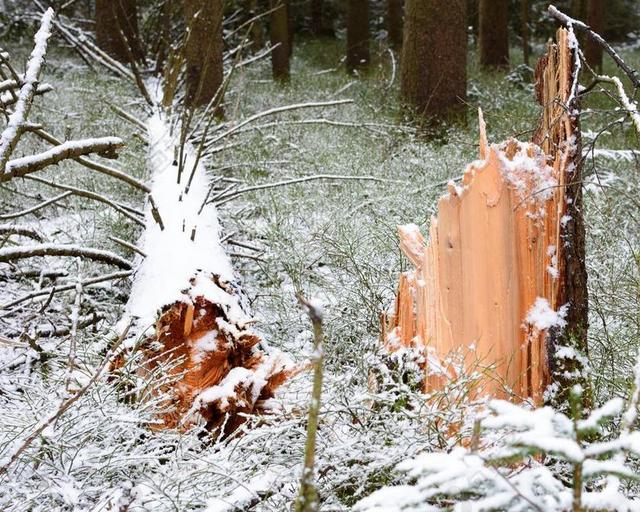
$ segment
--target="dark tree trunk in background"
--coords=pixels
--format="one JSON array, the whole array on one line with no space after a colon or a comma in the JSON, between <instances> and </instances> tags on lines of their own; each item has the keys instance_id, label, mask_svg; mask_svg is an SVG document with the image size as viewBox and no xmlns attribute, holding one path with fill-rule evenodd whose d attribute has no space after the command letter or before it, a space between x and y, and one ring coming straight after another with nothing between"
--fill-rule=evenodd
<instances>
[{"instance_id":1,"label":"dark tree trunk in background","mask_svg":"<svg viewBox=\"0 0 640 512\"><path fill-rule=\"evenodd\" d=\"M369 11L368 0L348 0L347 25L347 43L346 62L347 70L351 73L358 69L362 69L368 67L370 59L369 41L370 37L369 30Z\"/></svg>"},{"instance_id":2,"label":"dark tree trunk in background","mask_svg":"<svg viewBox=\"0 0 640 512\"><path fill-rule=\"evenodd\" d=\"M440 0L405 0L404 32L401 75L401 92L403 101L415 110L418 115L443 119L455 119L464 117L466 95L467 31L466 0L452 0L445 4Z\"/></svg>"},{"instance_id":3,"label":"dark tree trunk in background","mask_svg":"<svg viewBox=\"0 0 640 512\"><path fill-rule=\"evenodd\" d=\"M403 8L404 0L388 0L387 6L388 10L387 16L388 38L389 44L392 48L397 50L401 49L403 36L402 34L403 28Z\"/></svg>"},{"instance_id":4,"label":"dark tree trunk in background","mask_svg":"<svg viewBox=\"0 0 640 512\"><path fill-rule=\"evenodd\" d=\"M187 70L186 78L187 92L187 105L191 107L198 107L208 104L215 96L221 87L223 80L223 43L222 30L223 4L222 0L185 0L185 19L190 32L187 38L185 50L185 55Z\"/></svg>"},{"instance_id":5,"label":"dark tree trunk in background","mask_svg":"<svg viewBox=\"0 0 640 512\"><path fill-rule=\"evenodd\" d=\"M273 10L270 15L270 30L271 44L273 47L277 46L271 53L273 78L280 81L287 81L290 76L290 34L289 9L288 2L281 0L271 0L270 6Z\"/></svg>"},{"instance_id":6,"label":"dark tree trunk in background","mask_svg":"<svg viewBox=\"0 0 640 512\"><path fill-rule=\"evenodd\" d=\"M252 23L250 36L251 40L251 51L255 53L259 52L263 46L263 31L260 18ZM258 5L258 0L245 0L246 18L248 20L252 19L259 14Z\"/></svg>"},{"instance_id":7,"label":"dark tree trunk in background","mask_svg":"<svg viewBox=\"0 0 640 512\"><path fill-rule=\"evenodd\" d=\"M603 0L587 0L586 11L586 23L597 33L602 34L604 27L604 4ZM603 56L602 47L587 37L585 44L585 57L589 65L598 72L602 73L602 62Z\"/></svg>"},{"instance_id":8,"label":"dark tree trunk in background","mask_svg":"<svg viewBox=\"0 0 640 512\"><path fill-rule=\"evenodd\" d=\"M523 60L524 64L528 66L530 61L530 33L529 29L530 13L530 7L529 0L522 0L521 11L521 32L523 52Z\"/></svg>"},{"instance_id":9,"label":"dark tree trunk in background","mask_svg":"<svg viewBox=\"0 0 640 512\"><path fill-rule=\"evenodd\" d=\"M129 63L129 55L126 49L128 45L134 58L140 61L144 56L139 37L137 14L137 0L96 0L95 9L96 33L96 40L99 47L114 58L122 62Z\"/></svg>"},{"instance_id":10,"label":"dark tree trunk in background","mask_svg":"<svg viewBox=\"0 0 640 512\"><path fill-rule=\"evenodd\" d=\"M479 61L481 66L491 68L507 68L509 64L508 29L508 0L479 0Z\"/></svg>"}]
</instances>

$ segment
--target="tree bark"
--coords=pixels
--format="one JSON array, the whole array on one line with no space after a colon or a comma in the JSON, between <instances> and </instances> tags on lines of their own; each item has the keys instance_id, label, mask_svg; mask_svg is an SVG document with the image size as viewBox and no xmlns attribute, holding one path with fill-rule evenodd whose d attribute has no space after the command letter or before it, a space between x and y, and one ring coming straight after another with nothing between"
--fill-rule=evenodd
<instances>
[{"instance_id":1,"label":"tree bark","mask_svg":"<svg viewBox=\"0 0 640 512\"><path fill-rule=\"evenodd\" d=\"M460 118L464 116L465 108L467 74L466 70L467 54L466 0L454 0L445 6L438 0L406 0L405 5L404 38L402 58L401 81L402 100L420 116L447 119Z\"/></svg>"},{"instance_id":2,"label":"tree bark","mask_svg":"<svg viewBox=\"0 0 640 512\"><path fill-rule=\"evenodd\" d=\"M216 96L223 82L223 43L222 30L223 4L222 0L187 0L185 4L185 16L189 32L185 48L187 93L186 100L188 106L195 107L206 105Z\"/></svg>"},{"instance_id":3,"label":"tree bark","mask_svg":"<svg viewBox=\"0 0 640 512\"><path fill-rule=\"evenodd\" d=\"M368 67L370 59L369 41L370 37L369 28L369 11L368 0L349 0L348 4L347 21L347 43L346 66L349 73Z\"/></svg>"},{"instance_id":4,"label":"tree bark","mask_svg":"<svg viewBox=\"0 0 640 512\"><path fill-rule=\"evenodd\" d=\"M588 0L586 8L586 22L594 32L602 34L604 26L604 5L603 0ZM602 47L590 38L587 38L585 45L585 57L588 64L598 72L602 73L602 64L603 54Z\"/></svg>"},{"instance_id":5,"label":"tree bark","mask_svg":"<svg viewBox=\"0 0 640 512\"><path fill-rule=\"evenodd\" d=\"M402 32L403 30L403 6L404 0L388 0L387 5L387 14L388 36L389 46L394 49L397 50L401 49L403 36Z\"/></svg>"},{"instance_id":6,"label":"tree bark","mask_svg":"<svg viewBox=\"0 0 640 512\"><path fill-rule=\"evenodd\" d=\"M479 0L479 56L481 66L489 68L505 68L509 66L508 27L508 0Z\"/></svg>"},{"instance_id":7,"label":"tree bark","mask_svg":"<svg viewBox=\"0 0 640 512\"><path fill-rule=\"evenodd\" d=\"M522 0L521 11L522 20L521 21L521 32L523 52L523 60L524 64L528 66L530 62L530 46L529 48L530 40L529 26L530 16L530 5L529 0Z\"/></svg>"},{"instance_id":8,"label":"tree bark","mask_svg":"<svg viewBox=\"0 0 640 512\"><path fill-rule=\"evenodd\" d=\"M145 56L140 42L137 17L138 13L136 0L96 0L95 18L96 22L96 40L99 47L117 60L128 63L129 59L126 45L127 43L135 59L140 60ZM127 42L123 41L122 33Z\"/></svg>"},{"instance_id":9,"label":"tree bark","mask_svg":"<svg viewBox=\"0 0 640 512\"><path fill-rule=\"evenodd\" d=\"M271 45L276 48L271 52L272 71L274 79L280 81L288 81L290 77L290 43L289 6L288 2L281 0L271 0L271 9L275 9L270 13L270 27Z\"/></svg>"}]
</instances>

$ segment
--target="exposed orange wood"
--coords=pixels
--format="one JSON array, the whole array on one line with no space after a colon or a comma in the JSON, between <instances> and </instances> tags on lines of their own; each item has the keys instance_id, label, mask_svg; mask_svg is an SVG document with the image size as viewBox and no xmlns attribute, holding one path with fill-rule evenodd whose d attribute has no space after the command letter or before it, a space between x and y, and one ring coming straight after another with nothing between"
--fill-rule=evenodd
<instances>
[{"instance_id":1,"label":"exposed orange wood","mask_svg":"<svg viewBox=\"0 0 640 512\"><path fill-rule=\"evenodd\" d=\"M488 144L485 124L480 110L480 161L472 163L465 172L460 186L450 185L447 193L439 199L437 216L431 220L427 244L414 226L399 227L400 247L415 268L400 277L395 315L388 320L386 340L399 338L402 347L416 346L427 350L434 362L426 362L425 387L429 389L441 387L444 381L431 375L430 367L447 366L446 360L454 353L461 354L468 372L480 370L486 373L473 389L474 396L530 399L540 404L549 379L545 342L546 334L527 322L527 317L538 298L546 299L554 312L560 309L558 284L563 271L562 262L561 220L566 211L565 177L574 157L572 125L565 107L571 91L572 61L566 31L559 30L557 45L550 45L547 57L537 72L541 74L543 113L534 144L510 140L498 145Z\"/></svg>"}]
</instances>

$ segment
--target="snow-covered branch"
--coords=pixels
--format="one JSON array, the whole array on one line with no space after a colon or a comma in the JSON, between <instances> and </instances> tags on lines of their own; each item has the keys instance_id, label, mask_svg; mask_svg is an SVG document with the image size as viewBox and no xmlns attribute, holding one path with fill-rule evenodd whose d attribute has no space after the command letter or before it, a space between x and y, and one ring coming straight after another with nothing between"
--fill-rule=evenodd
<instances>
[{"instance_id":1,"label":"snow-covered branch","mask_svg":"<svg viewBox=\"0 0 640 512\"><path fill-rule=\"evenodd\" d=\"M113 158L116 156L116 150L124 146L124 142L119 137L105 137L64 142L60 145L37 155L31 155L11 160L6 165L6 171L0 177L0 182L8 181L15 177L19 177L36 172L44 168L58 163L64 160L75 158L89 154L96 153L104 157Z\"/></svg>"},{"instance_id":2,"label":"snow-covered branch","mask_svg":"<svg viewBox=\"0 0 640 512\"><path fill-rule=\"evenodd\" d=\"M54 244L47 243L35 245L13 247L0 249L0 263L13 262L17 260L35 257L46 256L58 256L81 257L97 261L114 265L124 269L132 269L132 263L113 252L99 249L87 248L71 244Z\"/></svg>"},{"instance_id":3,"label":"snow-covered branch","mask_svg":"<svg viewBox=\"0 0 640 512\"><path fill-rule=\"evenodd\" d=\"M39 78L46 54L48 40L50 36L54 13L53 9L48 9L43 15L40 27L34 38L35 45L28 62L24 78L24 84L20 91L14 112L9 117L8 123L0 137L0 171L4 172L5 167L23 132L23 127L27 120L38 85Z\"/></svg>"}]
</instances>

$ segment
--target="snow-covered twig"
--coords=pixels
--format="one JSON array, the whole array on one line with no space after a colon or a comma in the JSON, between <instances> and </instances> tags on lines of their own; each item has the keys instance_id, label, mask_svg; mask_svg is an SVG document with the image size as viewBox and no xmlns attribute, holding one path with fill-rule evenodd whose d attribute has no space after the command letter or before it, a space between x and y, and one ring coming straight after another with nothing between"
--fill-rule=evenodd
<instances>
[{"instance_id":1,"label":"snow-covered twig","mask_svg":"<svg viewBox=\"0 0 640 512\"><path fill-rule=\"evenodd\" d=\"M102 156L109 157L115 157L116 150L124 146L124 142L119 137L104 137L102 138L89 139L74 141L67 141L45 152L35 155L31 155L11 160L6 165L6 171L0 177L0 182L5 182L17 177L21 177L58 163L67 159L72 159L89 154L96 153Z\"/></svg>"},{"instance_id":2,"label":"snow-covered twig","mask_svg":"<svg viewBox=\"0 0 640 512\"><path fill-rule=\"evenodd\" d=\"M599 75L595 78L599 81L611 83L616 87L618 96L624 108L630 116L635 127L640 136L640 114L636 102L629 98L620 79L615 76Z\"/></svg>"},{"instance_id":3,"label":"snow-covered twig","mask_svg":"<svg viewBox=\"0 0 640 512\"><path fill-rule=\"evenodd\" d=\"M69 191L52 198L51 198L40 203L30 208L13 213L0 215L0 220L8 220L18 218L38 211L67 197L73 193Z\"/></svg>"},{"instance_id":4,"label":"snow-covered twig","mask_svg":"<svg viewBox=\"0 0 640 512\"><path fill-rule=\"evenodd\" d=\"M0 137L0 171L4 174L7 163L23 132L23 126L28 117L37 87L47 48L47 43L50 36L54 13L53 9L47 9L44 14L41 21L41 25L34 38L35 45L28 62L24 78L24 84L20 91L14 112L10 116L6 127Z\"/></svg>"},{"instance_id":5,"label":"snow-covered twig","mask_svg":"<svg viewBox=\"0 0 640 512\"><path fill-rule=\"evenodd\" d=\"M123 205L119 204L105 196L89 190L83 189L69 185L57 183L35 176L25 176L26 179L32 180L50 186L50 187L68 191L76 196L88 198L108 205L130 220L142 226L145 226L142 218L145 215L140 211L127 205Z\"/></svg>"},{"instance_id":6,"label":"snow-covered twig","mask_svg":"<svg viewBox=\"0 0 640 512\"><path fill-rule=\"evenodd\" d=\"M57 409L39 422L37 427L33 431L13 452L6 463L0 467L0 474L6 473L10 467L31 444L42 434L45 429L59 418L80 398L86 393L99 378L125 338L130 326L127 326L114 345L109 351L86 385L81 388L76 394L61 403Z\"/></svg>"},{"instance_id":7,"label":"snow-covered twig","mask_svg":"<svg viewBox=\"0 0 640 512\"><path fill-rule=\"evenodd\" d=\"M0 310L5 310L32 299L74 289L75 289L76 285L75 283L71 284L55 286L42 289L24 295L10 302L0 305ZM132 273L132 271L121 271L117 272L85 279L81 281L82 286L85 288L92 285L114 280L123 279L129 277Z\"/></svg>"},{"instance_id":8,"label":"snow-covered twig","mask_svg":"<svg viewBox=\"0 0 640 512\"><path fill-rule=\"evenodd\" d=\"M0 224L0 235L15 235L27 237L41 242L43 241L43 236L34 229L30 227L24 226L18 226L11 224Z\"/></svg>"},{"instance_id":9,"label":"snow-covered twig","mask_svg":"<svg viewBox=\"0 0 640 512\"><path fill-rule=\"evenodd\" d=\"M550 5L548 11L551 16L557 19L566 26L572 26L586 33L587 36L603 48L605 52L609 54L616 63L625 73L631 81L635 88L640 88L640 78L637 71L629 67L615 50L597 33L591 29L588 25L565 14L557 9L554 5Z\"/></svg>"},{"instance_id":10,"label":"snow-covered twig","mask_svg":"<svg viewBox=\"0 0 640 512\"><path fill-rule=\"evenodd\" d=\"M131 270L133 266L131 262L112 252L104 250L84 247L72 244L52 244L46 243L44 244L15 247L0 249L0 263L12 262L17 260L34 257L47 256L59 256L82 257L97 261L114 265L124 269Z\"/></svg>"}]
</instances>

